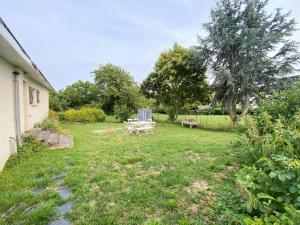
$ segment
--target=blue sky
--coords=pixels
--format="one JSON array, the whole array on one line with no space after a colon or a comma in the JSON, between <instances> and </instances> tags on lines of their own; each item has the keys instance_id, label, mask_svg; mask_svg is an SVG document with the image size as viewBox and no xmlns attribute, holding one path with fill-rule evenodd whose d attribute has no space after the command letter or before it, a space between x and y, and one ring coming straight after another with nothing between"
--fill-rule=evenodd
<instances>
[{"instance_id":1,"label":"blue sky","mask_svg":"<svg viewBox=\"0 0 300 225\"><path fill-rule=\"evenodd\" d=\"M161 51L170 48L175 41L187 47L196 43L197 35L203 33L201 25L209 20L209 12L216 2L212 0L108 0L29 0L24 1L16 0L1 0L0 15L11 29L17 38L54 87L59 89L78 80L93 80L90 72L97 68L100 64L111 63L121 66L131 73L137 82L141 82L152 69L154 63ZM292 15L300 23L300 0L270 0L269 11L277 7L282 7L285 11L292 10ZM296 32L294 39L300 42L300 31Z\"/></svg>"}]
</instances>

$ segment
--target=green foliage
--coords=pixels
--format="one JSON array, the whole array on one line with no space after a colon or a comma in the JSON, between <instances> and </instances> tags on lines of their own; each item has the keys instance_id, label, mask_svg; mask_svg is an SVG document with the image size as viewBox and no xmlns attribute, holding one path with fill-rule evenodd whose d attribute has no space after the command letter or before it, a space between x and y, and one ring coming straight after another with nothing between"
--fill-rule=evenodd
<instances>
[{"instance_id":1,"label":"green foliage","mask_svg":"<svg viewBox=\"0 0 300 225\"><path fill-rule=\"evenodd\" d=\"M244 109L241 116L246 115L251 105L250 99L262 93L269 93L271 87L277 82L280 75L292 72L299 59L296 42L292 41L288 39L295 30L296 23L294 19L290 19L290 13L283 14L279 8L275 13L271 14L266 11L268 1L264 0L253 0L249 1L237 0L219 0L216 6L211 11L211 21L203 26L208 33L207 37L199 40L198 50L201 61L205 60L207 65L214 71L215 79L213 85L215 93L214 100L212 106L218 102L222 103L222 107L227 109L232 121L236 124L240 119L236 112L236 107L239 103Z\"/></svg>"},{"instance_id":2,"label":"green foliage","mask_svg":"<svg viewBox=\"0 0 300 225\"><path fill-rule=\"evenodd\" d=\"M59 112L68 109L73 108L77 109L85 106L88 107L100 107L102 106L101 99L98 92L97 86L93 83L86 81L78 81L74 83L61 90L58 92L51 92L49 98L49 106L51 110Z\"/></svg>"},{"instance_id":3,"label":"green foliage","mask_svg":"<svg viewBox=\"0 0 300 225\"><path fill-rule=\"evenodd\" d=\"M138 103L141 96L138 85L134 82L133 78L130 73L126 71L122 68L111 64L107 64L105 65L101 65L98 69L93 72L95 79L96 86L103 103L102 109L108 114L115 113L115 110L119 108L117 105L126 105L126 106L130 113L134 113L138 108Z\"/></svg>"},{"instance_id":4,"label":"green foliage","mask_svg":"<svg viewBox=\"0 0 300 225\"><path fill-rule=\"evenodd\" d=\"M106 116L102 109L94 108L90 108L84 107L80 109L70 109L64 112L62 116L62 114L59 114L60 119L65 121L72 122L104 122Z\"/></svg>"},{"instance_id":5,"label":"green foliage","mask_svg":"<svg viewBox=\"0 0 300 225\"><path fill-rule=\"evenodd\" d=\"M42 121L42 122L35 124L35 127L40 128L43 130L52 130L56 132L60 132L61 130L60 124L58 120L56 119L51 118L47 118Z\"/></svg>"},{"instance_id":6,"label":"green foliage","mask_svg":"<svg viewBox=\"0 0 300 225\"><path fill-rule=\"evenodd\" d=\"M44 148L44 147L34 136L30 135L28 136L24 136L22 141L23 141L22 145L18 147L17 152L17 154L10 157L5 166L6 168L10 168L17 164L24 159L35 153L43 150Z\"/></svg>"},{"instance_id":7,"label":"green foliage","mask_svg":"<svg viewBox=\"0 0 300 225\"><path fill-rule=\"evenodd\" d=\"M275 122L271 122L271 118L267 113L263 113L259 118L259 122L255 122L249 118L245 120L245 124L248 128L245 134L242 147L244 151L245 156L245 160L247 164L251 164L257 162L260 158L265 157L270 158L274 154L284 154L288 156L293 157L298 154L299 156L300 148L300 133L298 128L296 128L294 123L289 125L283 125L279 119Z\"/></svg>"},{"instance_id":8,"label":"green foliage","mask_svg":"<svg viewBox=\"0 0 300 225\"><path fill-rule=\"evenodd\" d=\"M50 110L57 111L55 112L63 111L65 106L64 101L61 96L60 93L59 93L55 91L51 91L49 94L49 106Z\"/></svg>"},{"instance_id":9,"label":"green foliage","mask_svg":"<svg viewBox=\"0 0 300 225\"><path fill-rule=\"evenodd\" d=\"M128 108L127 105L116 105L114 109L114 113L117 119L122 122L123 121L127 121L127 120L132 114Z\"/></svg>"},{"instance_id":10,"label":"green foliage","mask_svg":"<svg viewBox=\"0 0 300 225\"><path fill-rule=\"evenodd\" d=\"M178 114L181 107L183 107L186 103L198 101L206 104L209 100L209 87L204 74L206 69L196 57L193 51L185 48L175 43L172 49L169 50L162 53L159 58L155 63L154 70L141 85L142 92L148 97L155 98L159 104L165 105L168 109L169 118L173 121L176 120Z\"/></svg>"},{"instance_id":11,"label":"green foliage","mask_svg":"<svg viewBox=\"0 0 300 225\"><path fill-rule=\"evenodd\" d=\"M253 120L249 117L245 119L245 124L248 128L246 131L240 147L243 151L243 160L246 166L239 171L236 175L238 189L246 204L247 213L253 217L245 220L245 224L296 224L300 217L300 135L299 118L300 106L298 102L299 94L294 94L299 91L297 83L283 91L263 101L262 106L256 115Z\"/></svg>"},{"instance_id":12,"label":"green foliage","mask_svg":"<svg viewBox=\"0 0 300 225\"><path fill-rule=\"evenodd\" d=\"M68 86L63 90L62 89L61 94L67 103L65 108L73 108L77 109L91 104L94 102L101 104L97 102L99 102L97 86L93 83L86 81L85 82L81 81L78 81Z\"/></svg>"},{"instance_id":13,"label":"green foliage","mask_svg":"<svg viewBox=\"0 0 300 225\"><path fill-rule=\"evenodd\" d=\"M284 89L286 90L273 92L269 97L264 99L260 102L260 106L259 111L262 112L266 112L271 116L273 120L279 119L279 116L283 117L288 120L292 119L296 119L294 117L297 111L299 110L300 106L300 82L298 81L291 85Z\"/></svg>"}]
</instances>

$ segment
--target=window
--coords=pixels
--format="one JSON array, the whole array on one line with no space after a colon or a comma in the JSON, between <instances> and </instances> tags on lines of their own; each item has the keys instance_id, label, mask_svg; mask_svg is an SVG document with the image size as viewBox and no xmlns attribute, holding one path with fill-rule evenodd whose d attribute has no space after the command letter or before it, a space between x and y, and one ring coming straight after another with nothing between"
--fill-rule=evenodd
<instances>
[{"instance_id":1,"label":"window","mask_svg":"<svg viewBox=\"0 0 300 225\"><path fill-rule=\"evenodd\" d=\"M33 96L34 89L30 87L29 88L29 104L33 104L34 101Z\"/></svg>"},{"instance_id":2,"label":"window","mask_svg":"<svg viewBox=\"0 0 300 225\"><path fill-rule=\"evenodd\" d=\"M39 103L40 103L40 91L35 89L31 87L29 87L29 104L33 105Z\"/></svg>"}]
</instances>

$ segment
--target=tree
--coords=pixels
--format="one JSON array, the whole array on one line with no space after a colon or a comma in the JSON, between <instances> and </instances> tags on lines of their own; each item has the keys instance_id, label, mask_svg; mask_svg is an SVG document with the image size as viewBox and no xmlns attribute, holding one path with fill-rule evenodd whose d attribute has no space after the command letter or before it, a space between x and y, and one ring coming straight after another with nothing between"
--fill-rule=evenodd
<instances>
[{"instance_id":1,"label":"tree","mask_svg":"<svg viewBox=\"0 0 300 225\"><path fill-rule=\"evenodd\" d=\"M49 94L49 107L51 110L59 112L59 111L63 111L65 106L65 102L63 101L62 100L62 99L59 93L55 91L51 91Z\"/></svg>"},{"instance_id":2,"label":"tree","mask_svg":"<svg viewBox=\"0 0 300 225\"><path fill-rule=\"evenodd\" d=\"M175 43L172 49L169 50L162 53L159 58L155 63L154 70L141 85L142 92L148 97L155 98L159 103L168 107L169 120L175 121L177 117L180 109L185 103L199 100L206 104L209 100L209 88L205 78L205 68L201 62L197 58L193 51L183 47Z\"/></svg>"},{"instance_id":3,"label":"tree","mask_svg":"<svg viewBox=\"0 0 300 225\"><path fill-rule=\"evenodd\" d=\"M123 115L119 118L123 120L137 110L137 104L139 95L140 97L139 89L138 85L134 82L133 78L130 73L121 68L121 67L110 64L102 65L97 69L93 73L95 78L95 82L98 90L103 102L103 110L107 113L118 113L118 115Z\"/></svg>"},{"instance_id":4,"label":"tree","mask_svg":"<svg viewBox=\"0 0 300 225\"><path fill-rule=\"evenodd\" d=\"M289 18L290 13L283 14L279 8L274 14L267 13L265 9L268 2L267 0L219 0L216 7L211 12L211 21L203 26L208 33L208 36L199 40L198 52L202 59L206 59L206 65L211 67L214 72L215 79L213 85L215 93L214 99L212 103L212 109L218 102L222 103L222 107L227 110L233 123L238 123L241 117L247 114L250 106L250 100L256 96L256 94L263 92L269 92L274 83L279 77L284 75L293 71L293 66L299 59L296 43L288 39L295 29L296 21ZM237 115L236 110L238 104L243 108L241 115Z\"/></svg>"},{"instance_id":5,"label":"tree","mask_svg":"<svg viewBox=\"0 0 300 225\"><path fill-rule=\"evenodd\" d=\"M64 89L59 92L60 98L61 99L63 99L66 103L65 108L80 108L84 106L91 105L101 107L101 101L100 97L98 93L97 87L95 84L88 81L82 82L84 81L78 81L68 86Z\"/></svg>"}]
</instances>

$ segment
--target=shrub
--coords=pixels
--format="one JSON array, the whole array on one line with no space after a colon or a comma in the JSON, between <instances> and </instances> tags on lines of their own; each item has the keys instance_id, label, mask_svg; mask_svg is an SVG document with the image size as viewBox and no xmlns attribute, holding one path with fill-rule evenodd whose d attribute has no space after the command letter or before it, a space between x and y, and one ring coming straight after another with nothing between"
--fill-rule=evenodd
<instances>
[{"instance_id":1,"label":"shrub","mask_svg":"<svg viewBox=\"0 0 300 225\"><path fill-rule=\"evenodd\" d=\"M106 117L105 112L104 114L103 110L96 108L89 108L85 107L78 110L72 109L70 109L66 111L62 114L59 114L59 118L61 121L76 122L104 122Z\"/></svg>"},{"instance_id":2,"label":"shrub","mask_svg":"<svg viewBox=\"0 0 300 225\"><path fill-rule=\"evenodd\" d=\"M245 119L245 125L248 127L241 143L243 161L246 165L236 174L236 180L239 192L246 204L246 209L248 213L248 218L243 221L247 224L297 224L300 217L300 118L300 95L299 93L300 83L296 83L287 89L276 93L268 99L263 101L262 106L256 114L253 120L249 117Z\"/></svg>"},{"instance_id":3,"label":"shrub","mask_svg":"<svg viewBox=\"0 0 300 225\"><path fill-rule=\"evenodd\" d=\"M17 154L10 157L6 164L6 167L9 168L17 164L23 159L28 157L33 154L33 153L38 152L44 149L44 147L34 136L31 135L23 137L23 144L17 148Z\"/></svg>"},{"instance_id":4,"label":"shrub","mask_svg":"<svg viewBox=\"0 0 300 225\"><path fill-rule=\"evenodd\" d=\"M114 112L117 119L122 122L127 120L132 114L129 109L126 105L116 105L114 109Z\"/></svg>"},{"instance_id":5,"label":"shrub","mask_svg":"<svg viewBox=\"0 0 300 225\"><path fill-rule=\"evenodd\" d=\"M53 118L53 117L51 118L49 117L45 119L42 122L35 124L35 127L40 128L43 130L52 130L56 132L60 132L61 130L60 124L58 120Z\"/></svg>"},{"instance_id":6,"label":"shrub","mask_svg":"<svg viewBox=\"0 0 300 225\"><path fill-rule=\"evenodd\" d=\"M295 113L296 114L300 107L300 81L298 81L293 84L285 89L286 90L274 92L271 96L262 101L260 104L259 115L263 112L267 112L272 118L274 120L278 119L282 117L288 120L294 117Z\"/></svg>"}]
</instances>

